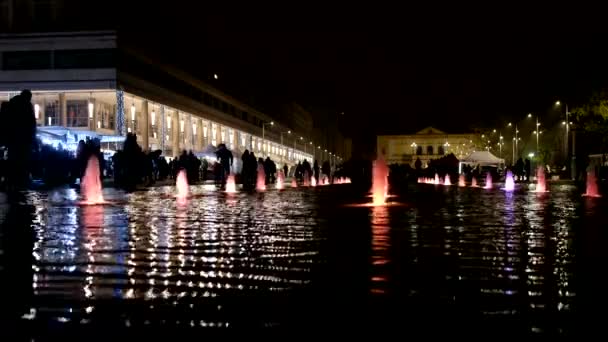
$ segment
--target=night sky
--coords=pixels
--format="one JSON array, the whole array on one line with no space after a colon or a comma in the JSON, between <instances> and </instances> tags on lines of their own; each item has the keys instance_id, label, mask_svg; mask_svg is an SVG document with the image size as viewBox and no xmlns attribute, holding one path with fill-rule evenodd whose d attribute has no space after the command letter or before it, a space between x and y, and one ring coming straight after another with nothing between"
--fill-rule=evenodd
<instances>
[{"instance_id":1,"label":"night sky","mask_svg":"<svg viewBox=\"0 0 608 342\"><path fill-rule=\"evenodd\" d=\"M441 13L415 8L315 8L255 9L239 11L199 10L193 4L161 9L165 24L152 27L133 19L122 25L122 31L129 34L125 40L158 55L163 62L179 65L199 77L210 81L213 73L219 74L218 86L261 105L293 100L327 115L344 112L342 126L355 140L359 148L371 150L377 133L410 133L430 125L455 133L468 132L472 127L501 125L514 118L522 118L529 112L545 113L557 99L576 104L592 89L605 85L608 74L605 44L606 30L600 19L573 12L551 13L543 9L527 10L486 9L482 15L479 9L444 9ZM152 11L144 20L161 15Z\"/></svg>"}]
</instances>

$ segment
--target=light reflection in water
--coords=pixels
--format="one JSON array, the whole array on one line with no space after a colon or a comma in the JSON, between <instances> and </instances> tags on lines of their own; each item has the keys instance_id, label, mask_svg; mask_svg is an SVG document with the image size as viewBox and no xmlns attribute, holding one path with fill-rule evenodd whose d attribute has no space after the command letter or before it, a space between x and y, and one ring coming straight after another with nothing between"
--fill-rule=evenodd
<instances>
[{"instance_id":1,"label":"light reflection in water","mask_svg":"<svg viewBox=\"0 0 608 342\"><path fill-rule=\"evenodd\" d=\"M572 228L578 217L580 196L570 189L557 189L543 196L527 193L452 187L448 190L431 188L396 199L410 205L406 207L347 207L332 199L332 187L306 188L229 196L210 186L191 188L192 197L186 206L176 206L172 187L152 189L127 195L117 192L104 193L115 205L78 207L69 203L49 202L44 195L35 195L30 199L34 206L33 281L35 303L27 317L40 318L43 314L52 318L78 322L84 318L92 320L108 300L118 298L123 301L112 302L124 325L163 319L187 322L224 325L233 323L229 314L217 315L231 305L231 300L292 293L314 287L318 268L332 261L331 252L320 248L328 239L339 239L335 244L354 243L343 234L354 234L361 225L371 232L371 245L355 250L369 257L370 274L366 273L366 293L382 294L371 298L392 298L400 293L473 308L486 317L526 317L534 330L544 330L553 320L546 320L548 307L561 313L570 311L576 298L572 284L575 256L572 244ZM335 236L336 226L328 226L326 222L341 222L358 210L364 210L367 218ZM601 209L586 204L588 215ZM322 202L329 208L319 209L323 195L331 198ZM272 317L264 322L272 325L281 318ZM337 287L350 288L355 284L344 282ZM59 197L69 197L72 190L65 190ZM348 263L335 268L349 270Z\"/></svg>"},{"instance_id":2,"label":"light reflection in water","mask_svg":"<svg viewBox=\"0 0 608 342\"><path fill-rule=\"evenodd\" d=\"M385 293L388 289L389 279L388 269L390 260L389 251L391 246L390 241L390 230L388 212L387 206L373 206L370 215L372 236L371 243L372 252L371 259L372 265L371 292L377 294Z\"/></svg>"}]
</instances>

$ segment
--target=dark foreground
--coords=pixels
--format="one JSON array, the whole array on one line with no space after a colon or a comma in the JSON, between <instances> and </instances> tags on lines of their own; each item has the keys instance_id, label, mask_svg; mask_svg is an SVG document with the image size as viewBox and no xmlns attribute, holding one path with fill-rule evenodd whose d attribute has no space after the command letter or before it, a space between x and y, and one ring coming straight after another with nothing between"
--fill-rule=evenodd
<instances>
[{"instance_id":1,"label":"dark foreground","mask_svg":"<svg viewBox=\"0 0 608 342\"><path fill-rule=\"evenodd\" d=\"M603 331L606 306L605 280L608 219L606 198L582 198L575 186L554 184L546 194L536 194L521 186L512 194L503 191L426 185L414 185L389 200L402 204L385 207L351 206L371 201L348 184L252 193L225 194L209 186L194 187L194 197L182 206L171 196L172 186L128 194L106 188L105 196L111 203L101 206L81 206L74 203L77 194L67 189L45 193L31 192L11 205L4 194L0 194L2 304L2 325L23 336L44 337L63 335L120 337L117 333L160 330L185 332L205 328L249 330L268 328L298 335L323 329L351 333L359 331L397 332L404 336L464 335L490 338L508 335L590 333Z\"/></svg>"}]
</instances>

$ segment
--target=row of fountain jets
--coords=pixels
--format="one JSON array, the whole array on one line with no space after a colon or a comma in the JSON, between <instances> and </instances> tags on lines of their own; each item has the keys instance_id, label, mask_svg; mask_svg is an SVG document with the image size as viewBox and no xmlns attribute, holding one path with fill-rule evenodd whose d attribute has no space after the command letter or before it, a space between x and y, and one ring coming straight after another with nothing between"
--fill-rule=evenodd
<instances>
[{"instance_id":1,"label":"row of fountain jets","mask_svg":"<svg viewBox=\"0 0 608 342\"><path fill-rule=\"evenodd\" d=\"M176 181L177 195L178 199L186 199L189 193L189 187L185 171L181 170L178 174ZM330 185L329 177L325 176L320 179L318 184L315 177L310 177L305 173L303 185L302 186L306 187L310 186L314 187L320 185ZM262 166L259 166L256 181L256 191L264 191L267 189L266 182L266 176ZM225 193L236 193L237 191L235 179L235 174L229 174L226 180ZM285 188L285 177L283 171L279 170L277 173L277 177L274 189L281 190ZM347 177L338 177L333 180L333 184L342 184L351 183L351 180ZM291 184L291 188L297 188L298 186L295 178L292 178Z\"/></svg>"},{"instance_id":2,"label":"row of fountain jets","mask_svg":"<svg viewBox=\"0 0 608 342\"><path fill-rule=\"evenodd\" d=\"M582 196L593 197L600 197L596 179L594 172L587 172L586 193ZM436 173L434 178L422 177L418 179L418 183L428 184L443 185L449 186L452 185L449 175L446 175L443 180ZM542 192L540 193L548 192L546 185L546 180L544 167L540 166L537 170L537 183L534 192ZM515 188L514 176L510 170L506 173L504 189L506 191L513 191ZM486 181L483 188L488 189L492 189L493 187L492 178L489 172L486 177ZM459 177L458 186L462 187L466 187L465 177L462 173ZM479 187L476 178L472 178L470 186L473 187Z\"/></svg>"},{"instance_id":3,"label":"row of fountain jets","mask_svg":"<svg viewBox=\"0 0 608 342\"><path fill-rule=\"evenodd\" d=\"M84 175L81 182L81 195L83 199L82 204L101 204L105 203L102 192L102 186L100 178L99 162L97 157L91 157L88 162ZM189 187L186 172L182 169L178 174L176 178L177 200L186 200L189 195ZM266 177L263 166L259 166L257 175L256 186L256 191L266 191ZM237 192L234 173L227 176L225 191L228 193L233 193ZM277 178L275 188L280 190L285 188L285 177L282 170L279 170ZM315 177L310 177L305 172L303 186L318 186ZM343 184L352 183L349 177L339 177L333 179L333 184ZM329 185L330 181L327 176L323 176L319 181L319 185ZM290 184L292 188L298 187L295 177Z\"/></svg>"},{"instance_id":4,"label":"row of fountain jets","mask_svg":"<svg viewBox=\"0 0 608 342\"><path fill-rule=\"evenodd\" d=\"M102 193L102 186L100 178L99 162L97 157L90 157L81 184L81 195L83 199L83 204L101 204L105 202ZM384 205L388 196L388 177L389 169L384 159L379 159L374 163L372 177L372 193L374 205ZM176 181L177 198L184 201L189 195L189 187L186 174L184 170L178 173ZM600 197L594 172L588 172L587 177L587 192L582 196L595 197ZM418 178L419 183L451 186L451 181L448 174L442 181L437 173L434 178ZM534 192L547 192L544 168L542 166L537 169L537 183ZM265 173L263 167L259 165L256 183L256 191L266 191ZM512 191L516 188L512 171L507 171L504 190ZM226 189L227 194L237 192L234 174L227 176ZM283 190L285 181L283 172L279 170L275 188ZM316 179L305 174L303 186L317 186ZM352 182L348 177L334 178L333 184L343 184ZM493 187L491 176L488 172L484 189L489 189ZM319 185L330 185L329 178L325 176L319 180ZM466 186L464 175L460 175L458 185L462 187ZM471 183L471 187L479 187L474 177ZM298 183L292 178L291 187L296 188Z\"/></svg>"}]
</instances>

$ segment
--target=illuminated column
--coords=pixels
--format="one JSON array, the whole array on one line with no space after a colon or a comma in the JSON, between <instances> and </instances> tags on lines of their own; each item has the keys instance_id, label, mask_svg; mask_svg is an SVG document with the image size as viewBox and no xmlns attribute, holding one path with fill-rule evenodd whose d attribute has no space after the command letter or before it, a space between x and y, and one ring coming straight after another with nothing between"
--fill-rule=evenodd
<instances>
[{"instance_id":1,"label":"illuminated column","mask_svg":"<svg viewBox=\"0 0 608 342\"><path fill-rule=\"evenodd\" d=\"M66 127L67 127L67 102L66 98L65 93L60 93L59 96L60 107L61 115L61 120L59 124L60 125Z\"/></svg>"},{"instance_id":2,"label":"illuminated column","mask_svg":"<svg viewBox=\"0 0 608 342\"><path fill-rule=\"evenodd\" d=\"M96 131L97 129L97 118L96 111L97 113L95 102L93 98L89 98L88 108L89 122L91 131Z\"/></svg>"},{"instance_id":3,"label":"illuminated column","mask_svg":"<svg viewBox=\"0 0 608 342\"><path fill-rule=\"evenodd\" d=\"M124 100L124 92L121 90L117 90L116 94L117 96L117 103L115 119L115 123L116 135L122 136L126 136L127 132L127 126L125 117Z\"/></svg>"},{"instance_id":4,"label":"illuminated column","mask_svg":"<svg viewBox=\"0 0 608 342\"><path fill-rule=\"evenodd\" d=\"M200 149L200 134L201 128L198 117L191 117L192 137L192 147L194 151L199 151Z\"/></svg>"},{"instance_id":5,"label":"illuminated column","mask_svg":"<svg viewBox=\"0 0 608 342\"><path fill-rule=\"evenodd\" d=\"M143 151L148 151L150 150L149 139L149 115L150 115L148 111L148 101L144 99L142 102L141 119L140 123L141 125Z\"/></svg>"},{"instance_id":6,"label":"illuminated column","mask_svg":"<svg viewBox=\"0 0 608 342\"><path fill-rule=\"evenodd\" d=\"M45 126L47 125L45 113L46 105L46 103L44 103L40 105L39 118L38 122L39 121L41 126Z\"/></svg>"},{"instance_id":7,"label":"illuminated column","mask_svg":"<svg viewBox=\"0 0 608 342\"><path fill-rule=\"evenodd\" d=\"M172 125L172 148L173 156L175 157L179 156L179 146L180 138L179 140L180 135L179 128L179 113L178 111L174 111L172 115L172 122L171 127Z\"/></svg>"},{"instance_id":8,"label":"illuminated column","mask_svg":"<svg viewBox=\"0 0 608 342\"><path fill-rule=\"evenodd\" d=\"M161 126L160 133L159 141L161 150L163 155L165 154L165 147L167 131L166 130L166 123L165 106L161 105L159 109L159 114L160 120L158 121Z\"/></svg>"},{"instance_id":9,"label":"illuminated column","mask_svg":"<svg viewBox=\"0 0 608 342\"><path fill-rule=\"evenodd\" d=\"M186 143L185 144L185 148L190 150L194 149L192 137L193 137L192 122L192 115L188 114L186 118L184 118L185 122L185 130L184 134Z\"/></svg>"}]
</instances>

